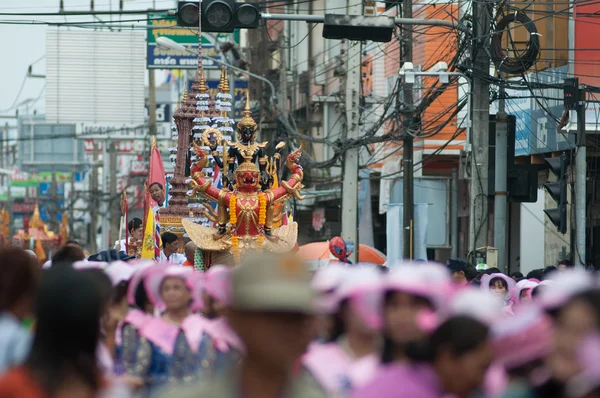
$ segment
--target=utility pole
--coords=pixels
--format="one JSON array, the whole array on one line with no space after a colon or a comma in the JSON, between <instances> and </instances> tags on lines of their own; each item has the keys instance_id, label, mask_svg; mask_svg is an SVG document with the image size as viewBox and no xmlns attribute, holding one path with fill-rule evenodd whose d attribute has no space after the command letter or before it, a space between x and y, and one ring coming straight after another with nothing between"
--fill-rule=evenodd
<instances>
[{"instance_id":1,"label":"utility pole","mask_svg":"<svg viewBox=\"0 0 600 398\"><path fill-rule=\"evenodd\" d=\"M473 253L478 248L488 245L488 176L489 150L489 83L479 76L489 74L490 61L488 53L490 46L490 22L489 3L483 2L477 2L473 8L474 34L475 40L473 44L472 54L474 69L478 72L473 77L472 103L473 107L472 116L472 149L470 161L470 201L469 234L469 250Z\"/></svg>"},{"instance_id":2,"label":"utility pole","mask_svg":"<svg viewBox=\"0 0 600 398\"><path fill-rule=\"evenodd\" d=\"M156 136L157 134L156 106L156 93L155 76L154 69L148 69L149 77L148 105L149 119L149 130L151 136Z\"/></svg>"},{"instance_id":3,"label":"utility pole","mask_svg":"<svg viewBox=\"0 0 600 398\"><path fill-rule=\"evenodd\" d=\"M413 147L414 141L413 135L416 131L414 122L417 118L413 114L413 85L408 83L404 82L403 87L403 100L404 104L403 113L403 155L402 159L403 181L403 257L412 260L413 256L414 207L414 165L413 161L414 153ZM402 56L404 63L408 62L412 62L413 56L412 46L413 42L412 28L402 27L403 50L404 49ZM406 19L412 18L412 0L403 0L402 9L402 17Z\"/></svg>"},{"instance_id":4,"label":"utility pole","mask_svg":"<svg viewBox=\"0 0 600 398\"><path fill-rule=\"evenodd\" d=\"M507 194L507 160L508 132L507 115L505 111L505 96L504 89L500 88L499 109L496 115L495 136L495 157L494 222L494 245L498 250L498 267L502 273L506 271L506 238Z\"/></svg>"},{"instance_id":5,"label":"utility pole","mask_svg":"<svg viewBox=\"0 0 600 398\"><path fill-rule=\"evenodd\" d=\"M118 234L120 230L120 201L117 195L117 153L116 142L112 141L110 147L109 160L111 173L109 176L109 188L110 222L109 245L110 248L113 242L122 238Z\"/></svg>"},{"instance_id":6,"label":"utility pole","mask_svg":"<svg viewBox=\"0 0 600 398\"><path fill-rule=\"evenodd\" d=\"M575 191L576 239L576 251L574 254L575 265L586 267L586 176L587 172L586 147L586 128L585 123L586 93L583 87L579 89L580 98L577 109L577 141L576 164Z\"/></svg>"},{"instance_id":7,"label":"utility pole","mask_svg":"<svg viewBox=\"0 0 600 398\"><path fill-rule=\"evenodd\" d=\"M349 259L352 263L357 261L358 253L358 190L359 148L355 147L346 150L344 154L343 167L342 206L342 238L347 242L353 242L355 247ZM359 106L360 85L361 43L348 41L347 52L347 63L345 106L346 117L347 141L356 140L359 136L359 121L360 117ZM348 0L347 15L362 15L362 3Z\"/></svg>"},{"instance_id":8,"label":"utility pole","mask_svg":"<svg viewBox=\"0 0 600 398\"><path fill-rule=\"evenodd\" d=\"M455 166L452 170L451 179L451 258L458 258L458 222L459 221L458 214L458 170Z\"/></svg>"},{"instance_id":9,"label":"utility pole","mask_svg":"<svg viewBox=\"0 0 600 398\"><path fill-rule=\"evenodd\" d=\"M279 107L283 115L287 115L288 107L287 75L287 56L285 34L286 28L282 29L280 47L280 86ZM285 21L283 23L285 26Z\"/></svg>"},{"instance_id":10,"label":"utility pole","mask_svg":"<svg viewBox=\"0 0 600 398\"><path fill-rule=\"evenodd\" d=\"M156 90L155 73L154 69L150 68L148 70L149 83L148 90L148 103L149 125L149 131L151 136L154 137L157 135L156 107ZM153 0L153 10L156 9L156 2L157 1Z\"/></svg>"},{"instance_id":11,"label":"utility pole","mask_svg":"<svg viewBox=\"0 0 600 398\"><path fill-rule=\"evenodd\" d=\"M89 244L91 253L97 253L97 241L96 237L97 233L98 204L98 182L99 178L98 173L98 166L99 154L98 141L94 139L92 174L90 184L90 196L89 203L91 207L90 233Z\"/></svg>"}]
</instances>

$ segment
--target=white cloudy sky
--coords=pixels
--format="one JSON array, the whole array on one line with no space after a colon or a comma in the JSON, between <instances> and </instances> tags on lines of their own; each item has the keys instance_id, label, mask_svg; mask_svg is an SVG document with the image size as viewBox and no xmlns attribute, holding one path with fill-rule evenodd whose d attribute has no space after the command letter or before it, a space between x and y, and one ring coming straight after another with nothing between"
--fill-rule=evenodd
<instances>
[{"instance_id":1,"label":"white cloudy sky","mask_svg":"<svg viewBox=\"0 0 600 398\"><path fill-rule=\"evenodd\" d=\"M18 104L33 98L29 103L35 102L34 109L43 114L44 106L44 79L25 78L28 66L38 61L33 67L33 74L45 74L45 39L46 25L20 25L6 22L29 20L57 22L64 22L66 17L48 16L11 16L1 15L0 20L0 51L2 58L0 65L0 115L13 115ZM0 13L53 13L58 12L60 0L0 0ZM63 0L65 11L85 11L90 10L90 0ZM145 10L153 7L153 0L123 0L125 10ZM119 0L93 0L95 10L117 10L119 6ZM174 7L176 0L154 0L157 9L165 9ZM90 17L70 16L67 20L71 22L90 21ZM26 112L25 104L19 107L22 114ZM104 20L108 20L109 16L99 16ZM19 94L22 84L23 88Z\"/></svg>"}]
</instances>

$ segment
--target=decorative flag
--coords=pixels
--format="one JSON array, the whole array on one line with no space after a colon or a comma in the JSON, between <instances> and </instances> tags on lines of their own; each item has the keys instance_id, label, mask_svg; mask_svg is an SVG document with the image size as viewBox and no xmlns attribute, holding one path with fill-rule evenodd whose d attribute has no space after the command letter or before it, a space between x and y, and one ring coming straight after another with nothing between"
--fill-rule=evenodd
<instances>
[{"instance_id":1,"label":"decorative flag","mask_svg":"<svg viewBox=\"0 0 600 398\"><path fill-rule=\"evenodd\" d=\"M156 226L153 209L150 207L147 212L145 229L142 247L142 251L141 258L146 259L154 260L157 258L155 249L156 241Z\"/></svg>"},{"instance_id":2,"label":"decorative flag","mask_svg":"<svg viewBox=\"0 0 600 398\"><path fill-rule=\"evenodd\" d=\"M155 225L154 232L155 230L154 239L154 243L155 259L159 260L160 256L160 253L162 245L162 242L160 232L160 217L158 212L155 216Z\"/></svg>"},{"instance_id":3,"label":"decorative flag","mask_svg":"<svg viewBox=\"0 0 600 398\"><path fill-rule=\"evenodd\" d=\"M162 158L159 150L156 145L156 141L154 137L152 137L152 144L149 164L148 179L147 183L148 189L152 183L160 183L163 187L166 187L166 175ZM151 198L151 203L152 207L158 205Z\"/></svg>"}]
</instances>

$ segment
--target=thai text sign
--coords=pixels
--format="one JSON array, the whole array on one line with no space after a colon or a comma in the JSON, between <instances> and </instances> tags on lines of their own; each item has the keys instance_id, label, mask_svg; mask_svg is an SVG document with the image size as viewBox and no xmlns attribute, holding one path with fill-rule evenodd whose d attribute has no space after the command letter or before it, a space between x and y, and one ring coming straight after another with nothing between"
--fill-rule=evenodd
<instances>
[{"instance_id":1,"label":"thai text sign","mask_svg":"<svg viewBox=\"0 0 600 398\"><path fill-rule=\"evenodd\" d=\"M148 24L147 45L147 68L162 69L197 69L198 37L197 32L190 28L177 26L176 17L168 16L165 14L149 14ZM215 46L215 41L227 41L227 34L223 35L214 35L202 34L202 50L203 54L214 58L221 58L219 48ZM157 37L166 37L186 47L189 51L181 51L159 48L156 42ZM221 66L208 59L203 59L202 63L204 68L213 69L217 69ZM238 42L239 33L237 33L235 42Z\"/></svg>"}]
</instances>

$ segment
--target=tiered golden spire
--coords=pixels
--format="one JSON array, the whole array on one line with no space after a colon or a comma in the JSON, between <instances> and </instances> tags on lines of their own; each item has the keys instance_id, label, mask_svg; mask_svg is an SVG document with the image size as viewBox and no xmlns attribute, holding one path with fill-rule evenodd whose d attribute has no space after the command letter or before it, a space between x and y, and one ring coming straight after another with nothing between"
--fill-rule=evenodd
<instances>
[{"instance_id":1,"label":"tiered golden spire","mask_svg":"<svg viewBox=\"0 0 600 398\"><path fill-rule=\"evenodd\" d=\"M41 219L40 213L39 206L37 203L32 216L29 223L29 227L32 228L40 230L44 230L44 224Z\"/></svg>"},{"instance_id":2,"label":"tiered golden spire","mask_svg":"<svg viewBox=\"0 0 600 398\"><path fill-rule=\"evenodd\" d=\"M222 92L226 94L229 94L230 89L229 86L228 77L228 73L226 69L224 67L222 76L223 86ZM223 76L224 73L224 78Z\"/></svg>"},{"instance_id":3,"label":"tiered golden spire","mask_svg":"<svg viewBox=\"0 0 600 398\"><path fill-rule=\"evenodd\" d=\"M199 86L199 93L201 94L205 94L207 93L207 89L206 84L205 77L203 69L200 71Z\"/></svg>"},{"instance_id":4,"label":"tiered golden spire","mask_svg":"<svg viewBox=\"0 0 600 398\"><path fill-rule=\"evenodd\" d=\"M223 89L225 80L224 78L225 74L225 70L226 70L224 66L223 66L221 71L221 75L220 80L218 87L218 92L224 93Z\"/></svg>"},{"instance_id":5,"label":"tiered golden spire","mask_svg":"<svg viewBox=\"0 0 600 398\"><path fill-rule=\"evenodd\" d=\"M243 127L250 127L254 129L255 132L257 125L252 116L252 112L250 109L250 99L249 90L247 91L246 102L246 106L244 111L243 112L243 116L239 121L237 125L239 130Z\"/></svg>"}]
</instances>

